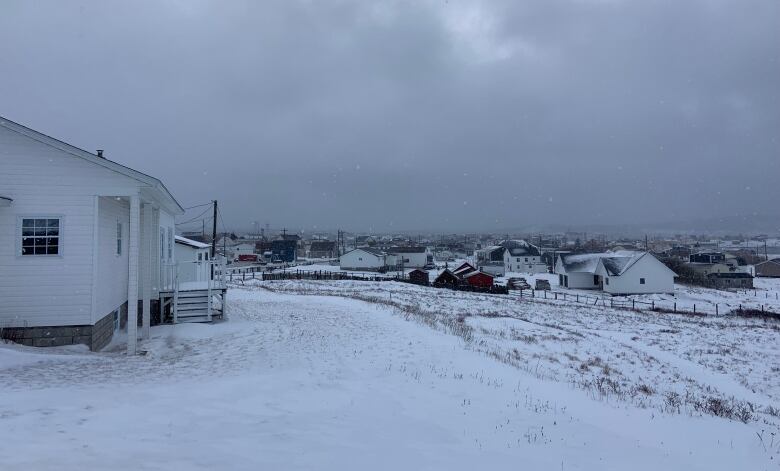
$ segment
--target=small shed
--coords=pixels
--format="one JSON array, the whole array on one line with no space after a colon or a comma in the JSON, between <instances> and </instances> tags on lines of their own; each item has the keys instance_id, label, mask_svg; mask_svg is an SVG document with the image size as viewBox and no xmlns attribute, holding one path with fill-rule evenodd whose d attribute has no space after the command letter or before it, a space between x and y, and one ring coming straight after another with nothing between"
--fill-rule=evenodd
<instances>
[{"instance_id":1,"label":"small shed","mask_svg":"<svg viewBox=\"0 0 780 471\"><path fill-rule=\"evenodd\" d=\"M464 280L471 286L475 288L483 288L488 289L493 287L494 281L494 277L488 273L482 272L472 272L464 275Z\"/></svg>"},{"instance_id":2,"label":"small shed","mask_svg":"<svg viewBox=\"0 0 780 471\"><path fill-rule=\"evenodd\" d=\"M419 269L414 269L408 274L410 282L414 284L423 285L427 286L429 283L429 274L427 271Z\"/></svg>"},{"instance_id":3,"label":"small shed","mask_svg":"<svg viewBox=\"0 0 780 471\"><path fill-rule=\"evenodd\" d=\"M756 276L761 277L767 277L780 278L780 259L773 259L758 263L755 266L755 270Z\"/></svg>"},{"instance_id":4,"label":"small shed","mask_svg":"<svg viewBox=\"0 0 780 471\"><path fill-rule=\"evenodd\" d=\"M434 287L444 287L453 288L459 285L461 281L459 277L454 274L449 269L445 269L444 271L437 276L433 283Z\"/></svg>"}]
</instances>

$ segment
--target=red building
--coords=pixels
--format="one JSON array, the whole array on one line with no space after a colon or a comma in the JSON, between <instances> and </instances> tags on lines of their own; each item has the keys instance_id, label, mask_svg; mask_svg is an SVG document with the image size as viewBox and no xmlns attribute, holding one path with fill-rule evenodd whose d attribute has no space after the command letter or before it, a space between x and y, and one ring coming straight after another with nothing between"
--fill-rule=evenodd
<instances>
[{"instance_id":1,"label":"red building","mask_svg":"<svg viewBox=\"0 0 780 471\"><path fill-rule=\"evenodd\" d=\"M463 279L471 286L477 288L483 288L488 289L493 287L494 281L494 277L488 273L480 272L471 272L463 276Z\"/></svg>"}]
</instances>

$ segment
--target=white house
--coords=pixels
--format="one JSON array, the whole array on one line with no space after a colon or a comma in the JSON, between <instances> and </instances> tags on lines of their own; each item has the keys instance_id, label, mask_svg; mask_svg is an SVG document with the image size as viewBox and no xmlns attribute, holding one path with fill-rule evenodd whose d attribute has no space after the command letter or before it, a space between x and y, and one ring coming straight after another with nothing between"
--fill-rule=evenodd
<instances>
[{"instance_id":1,"label":"white house","mask_svg":"<svg viewBox=\"0 0 780 471\"><path fill-rule=\"evenodd\" d=\"M548 273L547 266L542 260L540 250L535 246L530 244L523 240L508 240L503 242L499 245L504 247L503 259L505 272L536 273Z\"/></svg>"},{"instance_id":2,"label":"white house","mask_svg":"<svg viewBox=\"0 0 780 471\"><path fill-rule=\"evenodd\" d=\"M369 271L378 271L386 269L388 265L387 259L388 255L383 251L369 247L364 247L351 250L340 256L340 268L344 270Z\"/></svg>"},{"instance_id":3,"label":"white house","mask_svg":"<svg viewBox=\"0 0 780 471\"><path fill-rule=\"evenodd\" d=\"M575 255L562 255L558 258L555 271L559 276L559 284L564 287L580 289L589 289L602 290L607 293L617 295L656 293L674 293L674 278L676 274L648 252L617 252L613 253L581 254Z\"/></svg>"},{"instance_id":4,"label":"white house","mask_svg":"<svg viewBox=\"0 0 780 471\"><path fill-rule=\"evenodd\" d=\"M93 154L0 117L0 198L4 203L0 207L0 333L4 337L27 345L46 346L82 343L97 351L109 343L115 330L128 318L128 353L135 353L138 334L138 313L142 312L142 335L148 338L153 304L157 304L168 283L165 274L175 261L174 238L174 217L183 213L183 209L160 180L103 158L101 153Z\"/></svg>"},{"instance_id":5,"label":"white house","mask_svg":"<svg viewBox=\"0 0 780 471\"><path fill-rule=\"evenodd\" d=\"M211 245L176 235L175 238L175 258L179 267L178 274L184 279L191 281L202 282L207 280L210 276L211 267L209 263L210 257Z\"/></svg>"},{"instance_id":6,"label":"white house","mask_svg":"<svg viewBox=\"0 0 780 471\"><path fill-rule=\"evenodd\" d=\"M395 256L394 264L388 259L388 265L394 265L396 264L405 268L423 268L429 264L433 264L433 257L426 247L420 246L405 246L403 247L391 247L386 249L387 253Z\"/></svg>"}]
</instances>

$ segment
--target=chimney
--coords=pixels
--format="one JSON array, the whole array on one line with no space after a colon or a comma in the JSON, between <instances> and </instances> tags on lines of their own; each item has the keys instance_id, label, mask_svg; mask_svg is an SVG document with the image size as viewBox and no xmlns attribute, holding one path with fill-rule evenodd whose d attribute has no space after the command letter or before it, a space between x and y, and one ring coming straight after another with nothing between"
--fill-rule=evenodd
<instances>
[{"instance_id":1,"label":"chimney","mask_svg":"<svg viewBox=\"0 0 780 471\"><path fill-rule=\"evenodd\" d=\"M96 149L97 156L100 158L104 158L103 153L103 149L98 149L97 151Z\"/></svg>"}]
</instances>

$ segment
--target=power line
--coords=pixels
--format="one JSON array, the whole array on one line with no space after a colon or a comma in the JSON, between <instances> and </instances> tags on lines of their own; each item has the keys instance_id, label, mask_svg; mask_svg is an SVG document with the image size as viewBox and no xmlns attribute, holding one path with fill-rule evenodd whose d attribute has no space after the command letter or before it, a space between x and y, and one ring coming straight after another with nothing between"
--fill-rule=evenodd
<instances>
[{"instance_id":1,"label":"power line","mask_svg":"<svg viewBox=\"0 0 780 471\"><path fill-rule=\"evenodd\" d=\"M185 211L196 208L206 206L210 206L214 203L211 202L206 203L185 208L183 208Z\"/></svg>"},{"instance_id":2,"label":"power line","mask_svg":"<svg viewBox=\"0 0 780 471\"><path fill-rule=\"evenodd\" d=\"M198 220L209 211L210 208L207 208L197 216L189 220L175 224L177 225L181 225Z\"/></svg>"}]
</instances>

